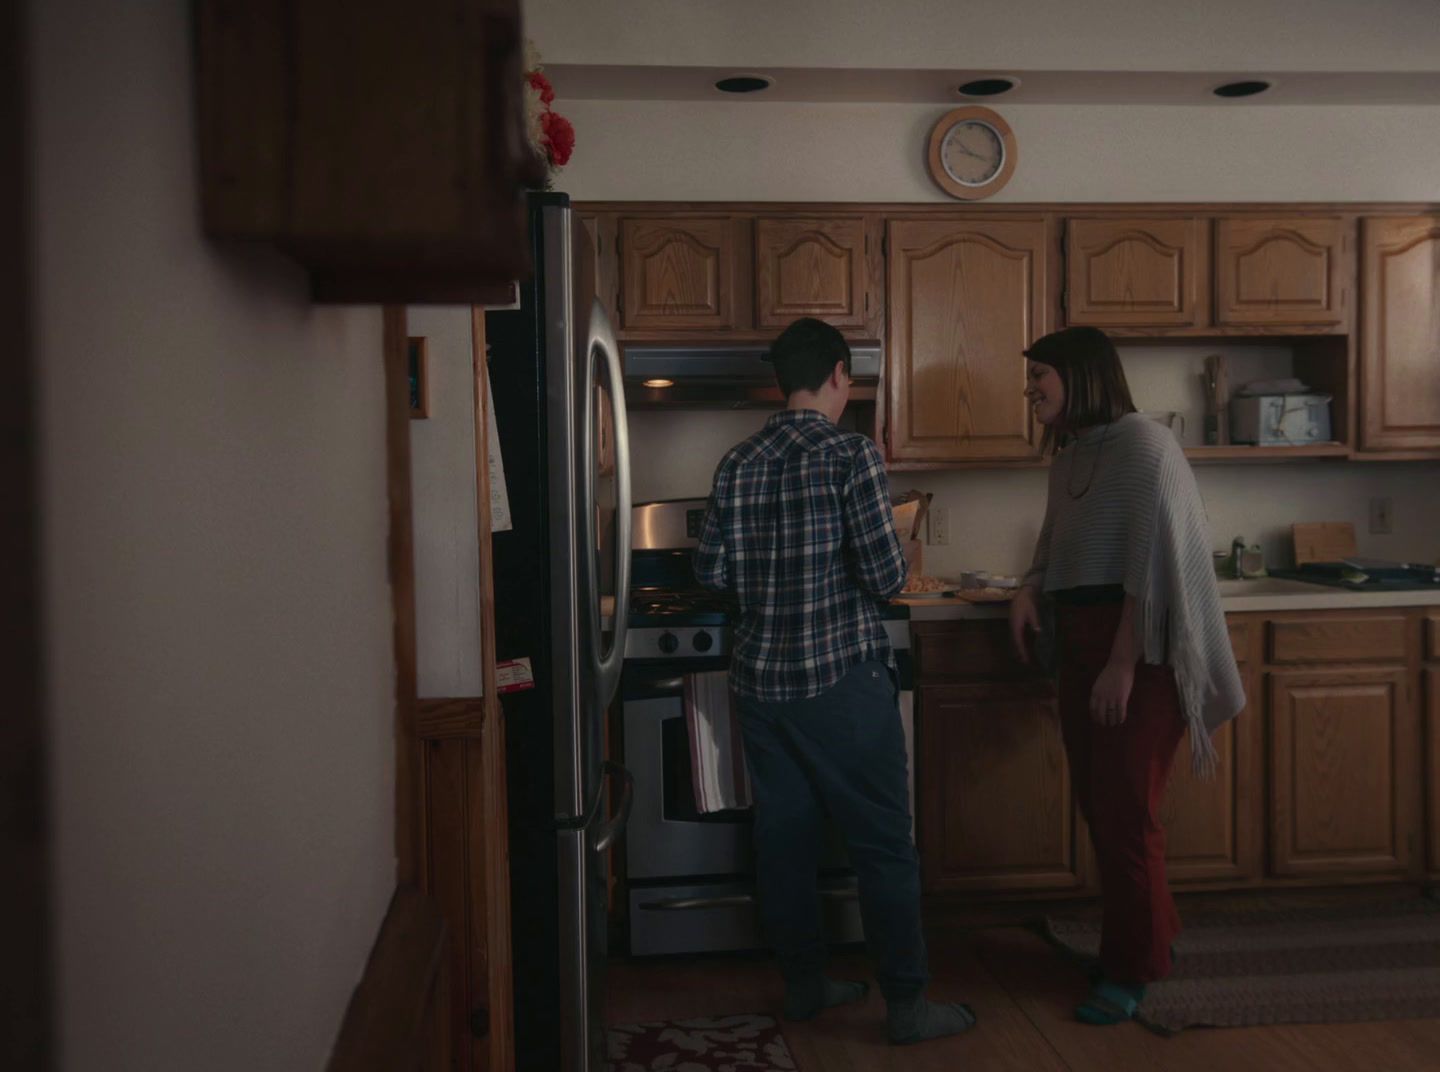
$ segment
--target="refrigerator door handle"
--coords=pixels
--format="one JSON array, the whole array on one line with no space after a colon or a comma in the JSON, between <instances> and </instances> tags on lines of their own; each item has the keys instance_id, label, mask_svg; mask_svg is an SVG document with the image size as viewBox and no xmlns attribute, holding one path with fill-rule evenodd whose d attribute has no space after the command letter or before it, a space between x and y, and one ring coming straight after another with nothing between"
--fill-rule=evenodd
<instances>
[{"instance_id":1,"label":"refrigerator door handle","mask_svg":"<svg viewBox=\"0 0 1440 1072\"><path fill-rule=\"evenodd\" d=\"M619 777L622 781L622 789L621 798L617 814L602 825L595 827L592 835L592 848L598 853L602 853L609 849L624 831L627 825L634 798L634 780L632 774L621 765L613 761L607 760L603 763L603 772L612 777Z\"/></svg>"},{"instance_id":2,"label":"refrigerator door handle","mask_svg":"<svg viewBox=\"0 0 1440 1072\"><path fill-rule=\"evenodd\" d=\"M589 598L596 602L587 612L599 708L606 709L618 689L626 640L630 582L631 512L631 480L628 428L618 347L603 307L598 299L592 305L586 352L582 417L583 486L586 492L583 506L584 560ZM615 604L612 641L606 651L600 625L598 568L595 552L598 543L596 529L594 394L596 387L596 355L602 358L605 386L611 403L615 458L616 530L615 542Z\"/></svg>"}]
</instances>

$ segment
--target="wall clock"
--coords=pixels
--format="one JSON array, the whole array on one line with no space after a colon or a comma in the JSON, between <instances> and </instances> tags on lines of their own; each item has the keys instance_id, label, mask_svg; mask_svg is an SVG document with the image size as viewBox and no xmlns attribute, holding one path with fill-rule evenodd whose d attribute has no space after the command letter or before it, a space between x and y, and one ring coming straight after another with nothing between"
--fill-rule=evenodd
<instances>
[{"instance_id":1,"label":"wall clock","mask_svg":"<svg viewBox=\"0 0 1440 1072\"><path fill-rule=\"evenodd\" d=\"M993 195L1008 182L1014 171L1017 159L1016 139L1010 127L996 112L984 107L972 106L952 110L939 120L929 136L928 165L932 178L948 195L965 200L978 200Z\"/></svg>"}]
</instances>

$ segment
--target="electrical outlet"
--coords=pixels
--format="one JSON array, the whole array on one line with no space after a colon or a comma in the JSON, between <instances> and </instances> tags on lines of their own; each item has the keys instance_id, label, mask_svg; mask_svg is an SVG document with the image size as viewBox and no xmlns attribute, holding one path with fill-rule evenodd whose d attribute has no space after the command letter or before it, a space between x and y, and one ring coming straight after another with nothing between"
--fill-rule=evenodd
<instances>
[{"instance_id":1,"label":"electrical outlet","mask_svg":"<svg viewBox=\"0 0 1440 1072\"><path fill-rule=\"evenodd\" d=\"M941 546L948 545L948 511L943 507L932 506L928 512L930 531L930 541L932 545Z\"/></svg>"},{"instance_id":2,"label":"electrical outlet","mask_svg":"<svg viewBox=\"0 0 1440 1072\"><path fill-rule=\"evenodd\" d=\"M1370 534L1385 535L1392 534L1392 500L1388 497L1378 497L1369 499L1369 530Z\"/></svg>"}]
</instances>

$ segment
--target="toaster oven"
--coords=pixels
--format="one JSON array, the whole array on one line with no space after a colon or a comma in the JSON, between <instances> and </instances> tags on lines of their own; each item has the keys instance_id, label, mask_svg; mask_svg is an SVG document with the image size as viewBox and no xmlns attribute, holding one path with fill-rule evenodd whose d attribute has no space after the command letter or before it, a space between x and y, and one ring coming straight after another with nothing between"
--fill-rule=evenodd
<instances>
[{"instance_id":1,"label":"toaster oven","mask_svg":"<svg viewBox=\"0 0 1440 1072\"><path fill-rule=\"evenodd\" d=\"M1322 394L1246 395L1234 398L1230 404L1230 437L1233 443L1267 446L1302 445L1331 442L1333 438L1331 422L1331 396Z\"/></svg>"}]
</instances>

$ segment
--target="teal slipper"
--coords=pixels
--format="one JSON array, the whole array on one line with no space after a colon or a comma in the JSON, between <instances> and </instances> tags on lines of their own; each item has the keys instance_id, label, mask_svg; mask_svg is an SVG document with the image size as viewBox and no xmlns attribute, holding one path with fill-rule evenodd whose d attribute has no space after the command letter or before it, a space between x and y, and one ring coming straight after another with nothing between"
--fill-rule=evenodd
<instances>
[{"instance_id":1,"label":"teal slipper","mask_svg":"<svg viewBox=\"0 0 1440 1072\"><path fill-rule=\"evenodd\" d=\"M1129 985L1117 983L1103 978L1095 982L1087 1000L1075 1008L1076 1019L1085 1023L1098 1026L1114 1025L1134 1018L1144 997L1145 989L1143 985Z\"/></svg>"}]
</instances>

